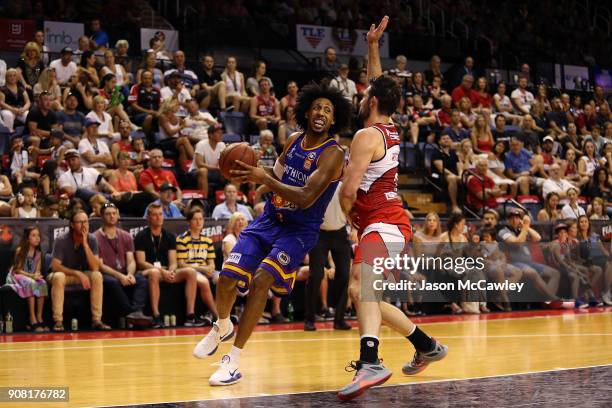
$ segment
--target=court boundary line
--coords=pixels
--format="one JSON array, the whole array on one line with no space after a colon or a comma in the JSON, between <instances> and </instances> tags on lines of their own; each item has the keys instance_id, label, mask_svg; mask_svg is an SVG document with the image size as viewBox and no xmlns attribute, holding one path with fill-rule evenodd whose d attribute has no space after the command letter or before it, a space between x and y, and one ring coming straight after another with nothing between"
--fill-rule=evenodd
<instances>
[{"instance_id":1,"label":"court boundary line","mask_svg":"<svg viewBox=\"0 0 612 408\"><path fill-rule=\"evenodd\" d=\"M416 322L412 319L409 319L419 326L426 326L453 323L473 323L520 320L558 318L569 316L574 317L580 317L612 313L612 309L606 308L602 310L594 310L583 313L576 311L572 313L554 313L536 316L521 316L503 317L503 313L500 312L500 317L480 319L460 319L454 320L452 317L464 316L462 315L449 315L449 319L444 321L426 322ZM120 337L102 337L81 339L75 338L70 338L54 340L45 340L44 338L32 340L0 341L0 345L5 344L12 344L49 343L82 341L85 342L105 340L123 340L146 339L156 339L184 337L198 336L199 335L203 336L207 334L209 330L201 333L181 334L171 334L146 336ZM252 333L270 334L300 332L304 329L268 330L256 330ZM333 327L323 327L316 330L323 332L334 331ZM46 334L41 335L35 334L20 333L16 336L45 336ZM66 333L50 333L50 335L62 335L80 334L68 332ZM11 339L10 336L0 336L0 340L5 339ZM180 327L179 330L193 330L193 328L186 328ZM331 326L330 322L320 322ZM359 328L356 323L352 328ZM117 330L116 333L121 333L125 331ZM472 315L476 318L480 315ZM79 332L85 334L90 332Z\"/></svg>"},{"instance_id":2,"label":"court boundary line","mask_svg":"<svg viewBox=\"0 0 612 408\"><path fill-rule=\"evenodd\" d=\"M508 374L481 376L466 378L455 378L435 380L382 385L373 388L383 388L440 383L451 382L458 382L494 378L511 377L523 375L537 374L558 372L585 369L605 367L612 367L612 363L608 364L595 365L576 367L564 367L547 370L542 370L522 372ZM264 394L222 398L212 398L196 400L161 401L148 403L117 405L110 405L96 406L99 408L124 407L141 406L148 406L158 404L170 404L196 402L225 401L232 400L239 400L247 398L258 398L282 396L337 392L337 389L330 389L326 390L306 391L300 392L272 394Z\"/></svg>"}]
</instances>

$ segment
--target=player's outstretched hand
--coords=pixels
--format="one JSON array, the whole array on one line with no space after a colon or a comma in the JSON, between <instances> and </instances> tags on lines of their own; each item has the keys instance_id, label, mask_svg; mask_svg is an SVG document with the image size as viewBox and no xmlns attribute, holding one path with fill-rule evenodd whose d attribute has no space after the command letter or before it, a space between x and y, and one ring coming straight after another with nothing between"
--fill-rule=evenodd
<instances>
[{"instance_id":1,"label":"player's outstretched hand","mask_svg":"<svg viewBox=\"0 0 612 408\"><path fill-rule=\"evenodd\" d=\"M239 160L236 160L235 163L241 166L245 170L230 170L230 174L235 177L237 181L241 183L246 182L253 182L257 184L265 184L265 180L267 175L266 171L262 168L254 166L249 165Z\"/></svg>"},{"instance_id":2,"label":"player's outstretched hand","mask_svg":"<svg viewBox=\"0 0 612 408\"><path fill-rule=\"evenodd\" d=\"M367 34L368 43L378 43L384 32L387 26L389 20L389 16L384 16L379 25L376 28L375 24L372 24Z\"/></svg>"}]
</instances>

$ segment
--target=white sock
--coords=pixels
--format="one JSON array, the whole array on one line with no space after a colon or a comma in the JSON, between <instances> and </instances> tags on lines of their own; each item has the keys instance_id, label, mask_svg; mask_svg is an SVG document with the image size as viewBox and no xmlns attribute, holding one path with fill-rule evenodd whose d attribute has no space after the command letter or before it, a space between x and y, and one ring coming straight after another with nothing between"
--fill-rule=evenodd
<instances>
[{"instance_id":1,"label":"white sock","mask_svg":"<svg viewBox=\"0 0 612 408\"><path fill-rule=\"evenodd\" d=\"M231 322L229 316L228 318L222 319L218 319L216 322L219 328L219 332L222 333L226 333L229 327Z\"/></svg>"},{"instance_id":2,"label":"white sock","mask_svg":"<svg viewBox=\"0 0 612 408\"><path fill-rule=\"evenodd\" d=\"M236 364L240 363L239 362L240 355L242 350L241 349L236 347L237 346L232 346L232 347L229 353L228 354L231 360L229 360L233 362Z\"/></svg>"}]
</instances>

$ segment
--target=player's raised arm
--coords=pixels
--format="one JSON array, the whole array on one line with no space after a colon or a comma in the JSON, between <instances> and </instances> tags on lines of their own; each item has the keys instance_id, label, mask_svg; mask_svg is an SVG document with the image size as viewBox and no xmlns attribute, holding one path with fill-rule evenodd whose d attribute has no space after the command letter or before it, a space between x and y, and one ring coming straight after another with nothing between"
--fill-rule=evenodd
<instances>
[{"instance_id":1,"label":"player's raised arm","mask_svg":"<svg viewBox=\"0 0 612 408\"><path fill-rule=\"evenodd\" d=\"M387 26L389 20L389 16L384 16L379 25L372 24L367 34L368 48L367 80L368 82L382 75L382 68L380 58L379 45L379 41L383 34Z\"/></svg>"},{"instance_id":2,"label":"player's raised arm","mask_svg":"<svg viewBox=\"0 0 612 408\"><path fill-rule=\"evenodd\" d=\"M232 173L239 177L240 182L249 181L265 185L285 199L295 204L300 208L307 208L311 206L330 184L334 180L339 178L342 173L344 158L344 153L338 146L328 148L321 154L317 170L312 173L303 187L291 186L283 183L276 178L272 176L262 168L251 166L237 160L236 162L240 164L245 170L232 170Z\"/></svg>"},{"instance_id":3,"label":"player's raised arm","mask_svg":"<svg viewBox=\"0 0 612 408\"><path fill-rule=\"evenodd\" d=\"M364 175L376 151L377 143L380 139L380 134L374 129L363 129L356 133L354 138L351 144L349 160L343 180L340 192L340 202L343 212L348 215L357 197L357 191Z\"/></svg>"}]
</instances>

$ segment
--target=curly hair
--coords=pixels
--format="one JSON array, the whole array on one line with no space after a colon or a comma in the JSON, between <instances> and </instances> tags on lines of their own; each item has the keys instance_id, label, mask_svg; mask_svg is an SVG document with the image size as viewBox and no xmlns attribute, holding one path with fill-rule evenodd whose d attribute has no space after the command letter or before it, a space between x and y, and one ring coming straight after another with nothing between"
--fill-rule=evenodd
<instances>
[{"instance_id":1,"label":"curly hair","mask_svg":"<svg viewBox=\"0 0 612 408\"><path fill-rule=\"evenodd\" d=\"M346 128L349 124L351 112L351 104L338 89L313 83L303 87L298 96L294 111L297 123L299 127L305 130L308 128L308 119L306 115L315 100L322 98L329 100L334 107L333 118L334 116L334 124L331 125L329 132L336 133Z\"/></svg>"}]
</instances>

